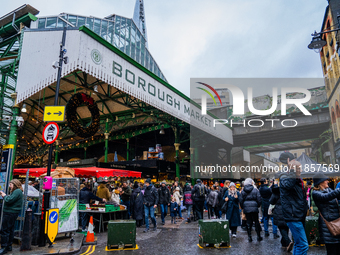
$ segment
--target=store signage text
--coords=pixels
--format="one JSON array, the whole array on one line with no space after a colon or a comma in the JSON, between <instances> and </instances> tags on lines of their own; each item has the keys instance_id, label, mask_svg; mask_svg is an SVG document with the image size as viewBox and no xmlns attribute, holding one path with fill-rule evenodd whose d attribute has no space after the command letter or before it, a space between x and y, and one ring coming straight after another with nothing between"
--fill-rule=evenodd
<instances>
[{"instance_id":1,"label":"store signage text","mask_svg":"<svg viewBox=\"0 0 340 255\"><path fill-rule=\"evenodd\" d=\"M147 84L145 80L138 76L138 77L131 71L127 69L123 70L123 66L113 60L113 66L112 70L113 74L125 79L129 83L133 85L137 85L139 89L143 90L145 92L161 101L166 102L170 106L172 106L178 110L181 111L181 110L191 118L191 120L195 120L208 127L212 127L212 120L199 113L198 111L190 110L190 107L183 103L179 100L159 89L160 88L156 89L156 86L150 83Z\"/></svg>"}]
</instances>

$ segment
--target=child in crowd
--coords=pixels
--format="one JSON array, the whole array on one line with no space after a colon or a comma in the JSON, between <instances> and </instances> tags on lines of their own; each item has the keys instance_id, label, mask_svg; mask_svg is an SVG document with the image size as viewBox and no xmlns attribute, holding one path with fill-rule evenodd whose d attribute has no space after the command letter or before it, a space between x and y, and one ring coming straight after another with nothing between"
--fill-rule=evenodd
<instances>
[{"instance_id":1,"label":"child in crowd","mask_svg":"<svg viewBox=\"0 0 340 255\"><path fill-rule=\"evenodd\" d=\"M176 201L176 198L173 196L172 196L170 205L171 219L171 224L176 224L176 220L178 205Z\"/></svg>"}]
</instances>

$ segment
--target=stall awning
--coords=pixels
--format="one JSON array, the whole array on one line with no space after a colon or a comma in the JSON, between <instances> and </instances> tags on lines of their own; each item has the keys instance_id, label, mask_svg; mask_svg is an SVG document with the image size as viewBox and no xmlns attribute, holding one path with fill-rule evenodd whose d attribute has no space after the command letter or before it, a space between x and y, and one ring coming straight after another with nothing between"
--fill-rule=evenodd
<instances>
[{"instance_id":1,"label":"stall awning","mask_svg":"<svg viewBox=\"0 0 340 255\"><path fill-rule=\"evenodd\" d=\"M26 175L26 174L29 169L29 176L35 177L39 177L47 172L47 168L25 168L21 169L14 169L13 174L14 175ZM55 170L53 169L50 171L52 172Z\"/></svg>"},{"instance_id":2,"label":"stall awning","mask_svg":"<svg viewBox=\"0 0 340 255\"><path fill-rule=\"evenodd\" d=\"M83 168L73 168L77 177L97 177L95 178L104 177L128 177L141 178L141 172L127 170L113 169L106 168L90 167L85 167ZM47 172L47 168L26 168L24 169L14 169L13 174L16 175L26 175L27 170L29 169L30 173L28 174L31 176L38 177Z\"/></svg>"}]
</instances>

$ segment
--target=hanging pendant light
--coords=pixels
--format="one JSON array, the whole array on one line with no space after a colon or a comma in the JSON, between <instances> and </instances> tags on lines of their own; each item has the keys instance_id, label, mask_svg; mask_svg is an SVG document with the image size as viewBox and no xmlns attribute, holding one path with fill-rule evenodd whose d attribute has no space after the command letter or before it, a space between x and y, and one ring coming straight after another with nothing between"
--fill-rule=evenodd
<instances>
[{"instance_id":1,"label":"hanging pendant light","mask_svg":"<svg viewBox=\"0 0 340 255\"><path fill-rule=\"evenodd\" d=\"M21 112L26 113L27 111L26 105L24 102L21 110Z\"/></svg>"},{"instance_id":2,"label":"hanging pendant light","mask_svg":"<svg viewBox=\"0 0 340 255\"><path fill-rule=\"evenodd\" d=\"M160 131L160 133L158 134L164 135L165 134L164 125L162 125Z\"/></svg>"}]
</instances>

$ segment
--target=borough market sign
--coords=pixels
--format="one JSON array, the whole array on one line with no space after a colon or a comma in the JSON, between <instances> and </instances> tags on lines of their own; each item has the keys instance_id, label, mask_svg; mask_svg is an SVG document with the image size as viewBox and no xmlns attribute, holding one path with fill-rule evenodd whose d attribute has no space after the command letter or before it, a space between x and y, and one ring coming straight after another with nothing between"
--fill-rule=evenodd
<instances>
[{"instance_id":1,"label":"borough market sign","mask_svg":"<svg viewBox=\"0 0 340 255\"><path fill-rule=\"evenodd\" d=\"M80 70L140 100L212 135L230 144L233 144L232 134L232 130L225 125L213 125L215 118L211 115L205 115L201 114L201 109L195 104L191 104L189 99L174 88L146 70L146 69L124 54L89 29L85 28L80 28L81 31L75 30L67 30L66 47L69 60L69 64L63 65L62 72L62 76L65 76L76 70ZM59 52L59 42L62 35L62 31L49 31L25 30L23 39L17 83L18 103L19 103L57 81L57 70L53 68L51 64L56 58L56 53Z\"/></svg>"}]
</instances>

